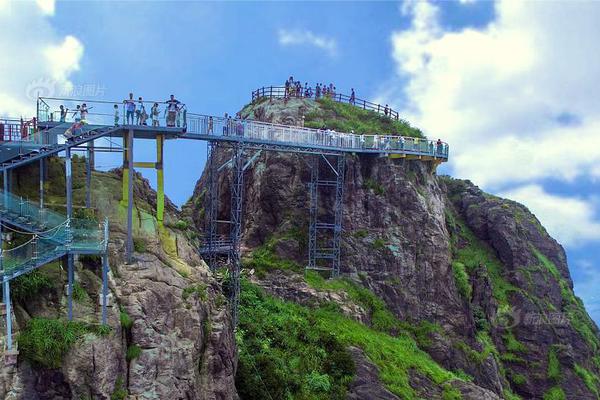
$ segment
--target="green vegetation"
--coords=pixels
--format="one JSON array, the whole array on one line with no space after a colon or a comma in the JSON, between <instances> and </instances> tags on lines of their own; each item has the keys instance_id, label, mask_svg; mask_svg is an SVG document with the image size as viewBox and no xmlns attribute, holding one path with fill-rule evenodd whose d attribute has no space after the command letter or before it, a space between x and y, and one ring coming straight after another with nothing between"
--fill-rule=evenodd
<instances>
[{"instance_id":1,"label":"green vegetation","mask_svg":"<svg viewBox=\"0 0 600 400\"><path fill-rule=\"evenodd\" d=\"M207 286L204 284L195 284L197 285L192 285L187 287L183 289L182 294L182 299L187 300L190 296L195 294L200 300L205 301L207 300L208 296L207 290Z\"/></svg>"},{"instance_id":2,"label":"green vegetation","mask_svg":"<svg viewBox=\"0 0 600 400\"><path fill-rule=\"evenodd\" d=\"M556 382L559 382L561 378L560 365L557 354L556 346L551 346L550 350L548 354L548 360L547 375L548 379L552 380Z\"/></svg>"},{"instance_id":3,"label":"green vegetation","mask_svg":"<svg viewBox=\"0 0 600 400\"><path fill-rule=\"evenodd\" d=\"M503 335L503 339L505 344L508 351L512 352L523 353L527 353L528 349L525 345L518 341L512 332L513 331L508 331Z\"/></svg>"},{"instance_id":4,"label":"green vegetation","mask_svg":"<svg viewBox=\"0 0 600 400\"><path fill-rule=\"evenodd\" d=\"M378 250L385 248L386 244L385 240L382 238L376 238L372 243L372 245L373 249Z\"/></svg>"},{"instance_id":5,"label":"green vegetation","mask_svg":"<svg viewBox=\"0 0 600 400\"><path fill-rule=\"evenodd\" d=\"M360 347L380 371L380 377L388 389L402 398L411 400L419 398L409 383L409 370L425 376L443 388L445 399L460 399L460 393L449 385L450 380L462 378L438 366L424 351L420 350L414 338L409 334L402 332L396 337L366 326L342 315L332 307L324 307L314 310L267 296L255 286L244 281L241 297L240 322L237 337L240 350L240 362L236 379L236 385L242 398L338 399L345 397L345 387L352 377L353 371L352 359L345 349L349 346ZM389 313L384 307L381 300L367 290L345 280L326 281L317 274L310 274L308 278L310 283L322 289L347 290L352 298L359 299L359 303L370 303L372 308L382 313ZM383 320L391 319L384 326L397 321L391 314Z\"/></svg>"},{"instance_id":6,"label":"green vegetation","mask_svg":"<svg viewBox=\"0 0 600 400\"><path fill-rule=\"evenodd\" d=\"M189 226L188 222L187 222L183 220L178 220L175 225L175 228L180 230L184 230L188 228Z\"/></svg>"},{"instance_id":7,"label":"green vegetation","mask_svg":"<svg viewBox=\"0 0 600 400\"><path fill-rule=\"evenodd\" d=\"M28 323L26 327L21 333L18 338L19 349L22 356L29 360L32 364L43 367L55 369L61 366L63 357L71 347L75 343L83 338L87 334L92 334L99 336L107 334L110 330L105 327L100 327L87 324L81 322L65 321L55 319L33 318Z\"/></svg>"},{"instance_id":8,"label":"green vegetation","mask_svg":"<svg viewBox=\"0 0 600 400\"><path fill-rule=\"evenodd\" d=\"M368 231L364 229L359 229L361 230L356 230L353 234L354 237L358 239L362 239L368 236Z\"/></svg>"},{"instance_id":9,"label":"green vegetation","mask_svg":"<svg viewBox=\"0 0 600 400\"><path fill-rule=\"evenodd\" d=\"M248 258L244 259L244 267L254 269L259 277L263 276L267 273L274 270L289 270L299 272L302 270L301 266L294 262L289 260L283 260L274 253L274 249L279 239L274 237L268 240L265 244L255 249Z\"/></svg>"},{"instance_id":10,"label":"green vegetation","mask_svg":"<svg viewBox=\"0 0 600 400\"><path fill-rule=\"evenodd\" d=\"M372 190L375 194L380 195L380 196L385 194L385 189L383 185L371 178L366 178L363 184L363 187L368 190Z\"/></svg>"},{"instance_id":11,"label":"green vegetation","mask_svg":"<svg viewBox=\"0 0 600 400\"><path fill-rule=\"evenodd\" d=\"M543 400L566 400L566 396L564 392L560 386L555 386L547 391L543 396Z\"/></svg>"},{"instance_id":12,"label":"green vegetation","mask_svg":"<svg viewBox=\"0 0 600 400\"><path fill-rule=\"evenodd\" d=\"M575 372L584 382L587 388L598 397L600 397L599 386L600 388L600 378L595 374L594 374L585 368L579 365L580 364L575 364L574 368Z\"/></svg>"},{"instance_id":13,"label":"green vegetation","mask_svg":"<svg viewBox=\"0 0 600 400\"><path fill-rule=\"evenodd\" d=\"M126 389L124 387L124 383L123 379L120 377L116 379L114 390L111 396L111 400L125 400L127 397L128 393Z\"/></svg>"},{"instance_id":14,"label":"green vegetation","mask_svg":"<svg viewBox=\"0 0 600 400\"><path fill-rule=\"evenodd\" d=\"M453 262L452 264L453 274L456 286L460 294L465 300L470 301L472 292L472 288L469 281L469 276L467 272L464 264L459 262Z\"/></svg>"},{"instance_id":15,"label":"green vegetation","mask_svg":"<svg viewBox=\"0 0 600 400\"><path fill-rule=\"evenodd\" d=\"M283 302L264 295L260 289L244 281L241 293L239 326L236 335L239 351L239 360L236 378L236 387L241 398L266 399L282 399L286 398L309 399L345 399L345 388L350 381L354 372L354 365L350 355L342 344L332 334L318 326L316 317L307 309L292 303Z\"/></svg>"},{"instance_id":16,"label":"green vegetation","mask_svg":"<svg viewBox=\"0 0 600 400\"><path fill-rule=\"evenodd\" d=\"M141 353L141 348L137 345L131 345L127 348L126 355L126 359L127 361L131 361L139 357Z\"/></svg>"},{"instance_id":17,"label":"green vegetation","mask_svg":"<svg viewBox=\"0 0 600 400\"><path fill-rule=\"evenodd\" d=\"M134 251L139 253L143 253L146 252L147 247L147 243L145 239L138 237L134 237L133 240Z\"/></svg>"},{"instance_id":18,"label":"green vegetation","mask_svg":"<svg viewBox=\"0 0 600 400\"><path fill-rule=\"evenodd\" d=\"M510 375L511 379L512 382L516 385L522 385L526 384L527 380L526 376L522 374L515 373Z\"/></svg>"},{"instance_id":19,"label":"green vegetation","mask_svg":"<svg viewBox=\"0 0 600 400\"><path fill-rule=\"evenodd\" d=\"M339 103L329 99L318 100L321 109L308 113L305 117L305 126L313 128L322 128L323 126L341 132L354 132L360 134L389 134L416 137L423 137L422 132L418 129L411 126L407 121L401 120L395 120L371 111L364 110L348 104Z\"/></svg>"},{"instance_id":20,"label":"green vegetation","mask_svg":"<svg viewBox=\"0 0 600 400\"><path fill-rule=\"evenodd\" d=\"M533 248L534 253L544 268L548 271L561 287L561 293L563 301L563 310L566 314L572 326L595 352L600 349L600 341L594 332L594 324L585 310L582 301L574 293L568 282L561 276L555 264L546 257L538 250Z\"/></svg>"},{"instance_id":21,"label":"green vegetation","mask_svg":"<svg viewBox=\"0 0 600 400\"><path fill-rule=\"evenodd\" d=\"M131 318L124 309L121 308L120 313L120 322L123 329L130 330L133 325L133 321Z\"/></svg>"},{"instance_id":22,"label":"green vegetation","mask_svg":"<svg viewBox=\"0 0 600 400\"><path fill-rule=\"evenodd\" d=\"M395 334L401 331L415 339L420 347L427 347L431 344L430 335L435 332L442 332L442 328L438 325L426 321L422 321L417 324L412 324L408 322L398 320L385 305L384 301L369 290L350 280L345 278L341 278L326 280L318 273L313 271L308 271L305 275L305 279L310 286L318 290L323 290L344 291L353 302L359 305L369 313L371 328L381 332Z\"/></svg>"},{"instance_id":23,"label":"green vegetation","mask_svg":"<svg viewBox=\"0 0 600 400\"><path fill-rule=\"evenodd\" d=\"M11 282L11 294L14 299L18 301L24 302L34 297L43 290L51 289L53 286L51 279L38 269L26 274L20 276Z\"/></svg>"},{"instance_id":24,"label":"green vegetation","mask_svg":"<svg viewBox=\"0 0 600 400\"><path fill-rule=\"evenodd\" d=\"M80 282L74 282L73 287L73 300L79 303L82 303L89 299L89 297L87 293L83 287L78 283Z\"/></svg>"}]
</instances>

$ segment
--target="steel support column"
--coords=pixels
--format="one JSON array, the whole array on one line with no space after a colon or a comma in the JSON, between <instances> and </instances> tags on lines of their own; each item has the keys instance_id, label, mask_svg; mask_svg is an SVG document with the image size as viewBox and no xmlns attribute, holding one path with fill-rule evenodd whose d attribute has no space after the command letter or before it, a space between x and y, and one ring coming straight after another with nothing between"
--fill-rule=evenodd
<instances>
[{"instance_id":1,"label":"steel support column","mask_svg":"<svg viewBox=\"0 0 600 400\"><path fill-rule=\"evenodd\" d=\"M107 307L108 285L108 273L109 267L108 246L109 234L108 223L108 219L106 219L104 225L104 236L105 240L104 247L104 253L102 256L102 324L107 325Z\"/></svg>"},{"instance_id":2,"label":"steel support column","mask_svg":"<svg viewBox=\"0 0 600 400\"><path fill-rule=\"evenodd\" d=\"M43 158L41 158L39 164L39 200L40 208L44 208L44 189L45 167L45 163Z\"/></svg>"},{"instance_id":3,"label":"steel support column","mask_svg":"<svg viewBox=\"0 0 600 400\"><path fill-rule=\"evenodd\" d=\"M241 267L240 248L242 221L243 193L244 186L243 182L244 170L244 149L243 144L237 144L233 147L232 162L231 208L231 227L230 234L231 246L229 258L230 258L231 295L232 317L233 325L236 326L238 319L238 311L240 288L240 273Z\"/></svg>"},{"instance_id":4,"label":"steel support column","mask_svg":"<svg viewBox=\"0 0 600 400\"><path fill-rule=\"evenodd\" d=\"M87 208L91 208L91 178L92 172L91 157L92 151L88 143L88 147L86 157L86 175L85 188L86 192L85 204Z\"/></svg>"},{"instance_id":5,"label":"steel support column","mask_svg":"<svg viewBox=\"0 0 600 400\"><path fill-rule=\"evenodd\" d=\"M309 186L309 207L310 211L309 222L309 241L308 245L309 251L308 269L316 269L316 245L317 228L316 230L318 207L318 192L317 187L319 163L320 156L316 155L311 155L311 161L310 165L311 175L311 180Z\"/></svg>"},{"instance_id":6,"label":"steel support column","mask_svg":"<svg viewBox=\"0 0 600 400\"><path fill-rule=\"evenodd\" d=\"M157 161L155 166L157 175L157 206L156 213L158 225L161 227L163 226L164 216L164 165L163 161L164 153L164 135L156 135L157 157Z\"/></svg>"},{"instance_id":7,"label":"steel support column","mask_svg":"<svg viewBox=\"0 0 600 400\"><path fill-rule=\"evenodd\" d=\"M127 148L125 153L127 158L127 164L128 170L126 174L124 169L123 175L124 179L127 174L127 197L126 195L127 203L127 231L126 254L127 263L131 263L133 251L133 238L132 234L133 226L133 185L134 177L133 154L133 150L134 134L131 128L127 134Z\"/></svg>"},{"instance_id":8,"label":"steel support column","mask_svg":"<svg viewBox=\"0 0 600 400\"><path fill-rule=\"evenodd\" d=\"M208 174L207 173L206 208L206 239L208 242L208 263L211 270L216 268L217 251L216 247L217 239L217 226L218 208L219 196L218 189L217 152L218 146L217 142L209 141L207 147L207 162L206 166Z\"/></svg>"},{"instance_id":9,"label":"steel support column","mask_svg":"<svg viewBox=\"0 0 600 400\"><path fill-rule=\"evenodd\" d=\"M7 350L12 350L12 314L10 294L10 282L7 278L3 278L3 293L5 306L6 316L6 320Z\"/></svg>"},{"instance_id":10,"label":"steel support column","mask_svg":"<svg viewBox=\"0 0 600 400\"><path fill-rule=\"evenodd\" d=\"M73 255L69 253L66 257L67 261L67 274L68 282L67 291L68 313L68 319L69 321L73 319L73 295L74 273L74 262Z\"/></svg>"},{"instance_id":11,"label":"steel support column","mask_svg":"<svg viewBox=\"0 0 600 400\"><path fill-rule=\"evenodd\" d=\"M333 261L332 269L333 267L332 275L335 277L339 276L340 270L341 242L343 211L343 195L345 171L345 157L343 153L337 157L336 197L335 200L335 205L333 249Z\"/></svg>"},{"instance_id":12,"label":"steel support column","mask_svg":"<svg viewBox=\"0 0 600 400\"><path fill-rule=\"evenodd\" d=\"M341 239L343 211L343 193L345 169L345 161L344 154L337 154L335 157L337 162L332 164L326 155L313 155L310 165L311 173L311 181L309 185L309 208L310 212L309 221L309 258L306 270L315 270L329 271L332 277L337 277L340 272ZM319 188L335 188L335 195L332 214L319 215ZM321 159L324 161L324 177L320 176Z\"/></svg>"},{"instance_id":13,"label":"steel support column","mask_svg":"<svg viewBox=\"0 0 600 400\"><path fill-rule=\"evenodd\" d=\"M4 169L3 172L3 180L4 200L4 206L8 208L8 203L9 183L9 178L8 169Z\"/></svg>"}]
</instances>

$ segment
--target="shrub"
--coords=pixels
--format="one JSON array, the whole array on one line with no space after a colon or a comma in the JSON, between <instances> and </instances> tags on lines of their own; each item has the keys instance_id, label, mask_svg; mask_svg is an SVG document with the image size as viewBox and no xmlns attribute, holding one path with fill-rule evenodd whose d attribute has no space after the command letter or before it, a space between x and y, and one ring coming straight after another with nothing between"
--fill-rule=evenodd
<instances>
[{"instance_id":1,"label":"shrub","mask_svg":"<svg viewBox=\"0 0 600 400\"><path fill-rule=\"evenodd\" d=\"M124 388L124 384L123 379L119 377L116 381L114 390L111 396L111 400L125 400L128 394L127 390Z\"/></svg>"},{"instance_id":2,"label":"shrub","mask_svg":"<svg viewBox=\"0 0 600 400\"><path fill-rule=\"evenodd\" d=\"M239 360L236 378L236 387L241 398L256 399L283 399L287 398L308 399L345 399L345 386L350 382L354 370L354 363L345 346L325 329L320 327L317 319L310 310L296 304L277 300L265 295L261 289L242 280L243 287L240 299L240 319L236 335L239 351Z\"/></svg>"},{"instance_id":3,"label":"shrub","mask_svg":"<svg viewBox=\"0 0 600 400\"><path fill-rule=\"evenodd\" d=\"M187 222L182 220L178 220L175 225L175 228L180 230L184 230L188 228L188 226L189 226Z\"/></svg>"},{"instance_id":4,"label":"shrub","mask_svg":"<svg viewBox=\"0 0 600 400\"><path fill-rule=\"evenodd\" d=\"M11 283L11 294L14 299L24 302L29 299L30 299L42 291L53 287L52 282L48 277L38 270L35 270L27 274L22 275L15 279Z\"/></svg>"},{"instance_id":5,"label":"shrub","mask_svg":"<svg viewBox=\"0 0 600 400\"><path fill-rule=\"evenodd\" d=\"M77 282L73 282L73 290L72 295L74 300L79 303L85 302L89 297L87 293L83 287Z\"/></svg>"},{"instance_id":6,"label":"shrub","mask_svg":"<svg viewBox=\"0 0 600 400\"><path fill-rule=\"evenodd\" d=\"M368 236L368 231L364 229L362 229L354 232L353 235L354 237L360 239L364 238Z\"/></svg>"},{"instance_id":7,"label":"shrub","mask_svg":"<svg viewBox=\"0 0 600 400\"><path fill-rule=\"evenodd\" d=\"M142 238L136 238L134 237L133 239L134 251L139 253L143 253L146 252L147 246L146 240Z\"/></svg>"},{"instance_id":8,"label":"shrub","mask_svg":"<svg viewBox=\"0 0 600 400\"><path fill-rule=\"evenodd\" d=\"M364 189L372 190L375 194L380 195L384 195L385 193L385 189L382 185L371 178L366 178L363 184Z\"/></svg>"},{"instance_id":9,"label":"shrub","mask_svg":"<svg viewBox=\"0 0 600 400\"><path fill-rule=\"evenodd\" d=\"M456 286L460 294L465 300L470 301L472 293L472 288L469 281L469 276L467 272L464 264L459 262L453 262L452 264L453 274Z\"/></svg>"},{"instance_id":10,"label":"shrub","mask_svg":"<svg viewBox=\"0 0 600 400\"><path fill-rule=\"evenodd\" d=\"M126 360L129 361L133 360L139 357L141 353L141 349L139 346L135 345L130 345L127 349L126 356Z\"/></svg>"},{"instance_id":11,"label":"shrub","mask_svg":"<svg viewBox=\"0 0 600 400\"><path fill-rule=\"evenodd\" d=\"M120 322L122 327L127 330L131 329L133 325L133 321L129 315L122 309L121 308L120 315Z\"/></svg>"},{"instance_id":12,"label":"shrub","mask_svg":"<svg viewBox=\"0 0 600 400\"><path fill-rule=\"evenodd\" d=\"M208 297L207 290L207 286L204 284L195 284L197 285L192 285L187 287L183 289L182 294L182 299L187 300L191 295L196 294L200 300L205 301L206 301Z\"/></svg>"},{"instance_id":13,"label":"shrub","mask_svg":"<svg viewBox=\"0 0 600 400\"><path fill-rule=\"evenodd\" d=\"M71 347L87 333L102 334L104 330L79 322L67 321L63 321L55 319L33 318L28 323L26 327L21 333L18 338L18 342L21 355L34 364L42 367L55 369L61 366L63 357Z\"/></svg>"},{"instance_id":14,"label":"shrub","mask_svg":"<svg viewBox=\"0 0 600 400\"><path fill-rule=\"evenodd\" d=\"M380 250L384 248L386 244L384 239L380 238L376 238L372 243L372 247L376 250Z\"/></svg>"},{"instance_id":15,"label":"shrub","mask_svg":"<svg viewBox=\"0 0 600 400\"><path fill-rule=\"evenodd\" d=\"M543 400L566 400L566 397L564 391L559 386L555 386L547 391L543 396Z\"/></svg>"},{"instance_id":16,"label":"shrub","mask_svg":"<svg viewBox=\"0 0 600 400\"><path fill-rule=\"evenodd\" d=\"M560 370L560 366L558 358L556 352L556 347L552 346L548 354L548 361L547 374L547 378L555 381L559 381L561 376Z\"/></svg>"}]
</instances>

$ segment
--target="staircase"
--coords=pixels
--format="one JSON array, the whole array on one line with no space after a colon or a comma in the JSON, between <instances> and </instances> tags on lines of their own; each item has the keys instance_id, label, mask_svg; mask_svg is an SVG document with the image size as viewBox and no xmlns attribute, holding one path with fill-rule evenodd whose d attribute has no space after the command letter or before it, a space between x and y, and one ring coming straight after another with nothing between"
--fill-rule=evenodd
<instances>
[{"instance_id":1,"label":"staircase","mask_svg":"<svg viewBox=\"0 0 600 400\"><path fill-rule=\"evenodd\" d=\"M54 155L67 149L76 146L98 139L120 129L117 127L98 125L84 125L80 128L75 130L64 144L59 144L57 139L59 135L64 135L72 130L72 124L63 123L54 126L48 127L48 129L34 133L18 141L0 142L0 170L13 168L44 158Z\"/></svg>"},{"instance_id":2,"label":"staircase","mask_svg":"<svg viewBox=\"0 0 600 400\"><path fill-rule=\"evenodd\" d=\"M97 254L104 251L106 240L106 221L103 226L96 221L85 219L69 219L65 216L37 205L12 194L0 191L0 220L3 225L12 227L16 230L33 235L29 241L16 247L4 250L0 257L2 269L1 275L11 279L58 259L68 253L89 254Z\"/></svg>"}]
</instances>

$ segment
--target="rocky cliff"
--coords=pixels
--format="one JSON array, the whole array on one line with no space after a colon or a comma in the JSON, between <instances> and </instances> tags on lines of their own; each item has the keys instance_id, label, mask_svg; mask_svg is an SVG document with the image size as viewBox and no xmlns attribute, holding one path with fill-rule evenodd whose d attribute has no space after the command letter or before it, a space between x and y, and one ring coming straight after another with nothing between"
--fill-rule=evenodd
<instances>
[{"instance_id":1,"label":"rocky cliff","mask_svg":"<svg viewBox=\"0 0 600 400\"><path fill-rule=\"evenodd\" d=\"M323 319L334 318L321 310L334 304L339 314L391 340L406 339L427 357L413 365L406 361L413 353L377 360L377 353L348 332L335 332L341 321L333 329L335 338L348 347L354 362L354 380L348 386L348 398L597 399L600 391L599 331L574 294L564 251L524 206L486 194L470 182L436 176L427 162L354 155L346 156L342 258L342 279L321 282L321 277L303 273L307 255L308 195L309 169L302 155L263 153L245 176L243 247L250 282L286 304L299 304L308 312L307 321L311 321L310 313ZM262 101L243 108L243 116L281 123L338 126L365 120L381 133L391 130L419 134L408 126L392 126L343 105L295 100ZM204 176L183 212L201 231L204 226ZM246 360L242 354L240 371L248 373L245 363L279 362L271 349L256 347L246 338L248 348L262 356ZM220 175L221 217L226 220L229 210L228 169ZM241 328L261 333L260 322L242 320ZM402 383L389 376L389 363L398 362L396 373L406 378ZM268 365L257 365L250 373L270 377ZM307 388L288 390L294 398L309 398ZM449 374L445 379L429 372L437 367ZM225 149L218 155L223 162L229 157ZM391 318L382 326L381 314ZM302 368L288 367L302 376ZM238 384L250 378L238 375ZM253 307L264 304L253 298ZM361 388L371 390L359 395ZM363 329L352 325L351 331ZM273 347L289 345L270 343Z\"/></svg>"},{"instance_id":2,"label":"rocky cliff","mask_svg":"<svg viewBox=\"0 0 600 400\"><path fill-rule=\"evenodd\" d=\"M101 220L106 216L110 221L110 303L108 319L110 329L100 328L100 260L94 257L80 257L76 262L74 301L74 322L66 323L66 273L58 262L43 267L14 281L12 285L20 353L18 366L14 369L6 368L1 376L0 397L8 399L220 399L235 399L234 377L236 365L236 350L228 308L219 283L210 273L196 251L186 227L177 217L177 210L168 201L165 229L158 228L154 214L155 193L139 174L135 186L134 240L135 254L133 263L127 265L124 260L126 207L119 203L121 178L119 170L108 173L94 172L92 180L93 210L80 207L84 202L84 170L82 160L76 158L74 164L74 195L77 214L93 214ZM60 209L64 201L64 164L58 159L52 159L48 166L51 179L45 188L46 200L51 208ZM14 191L30 198L36 198L37 166L21 170L13 176Z\"/></svg>"}]
</instances>

